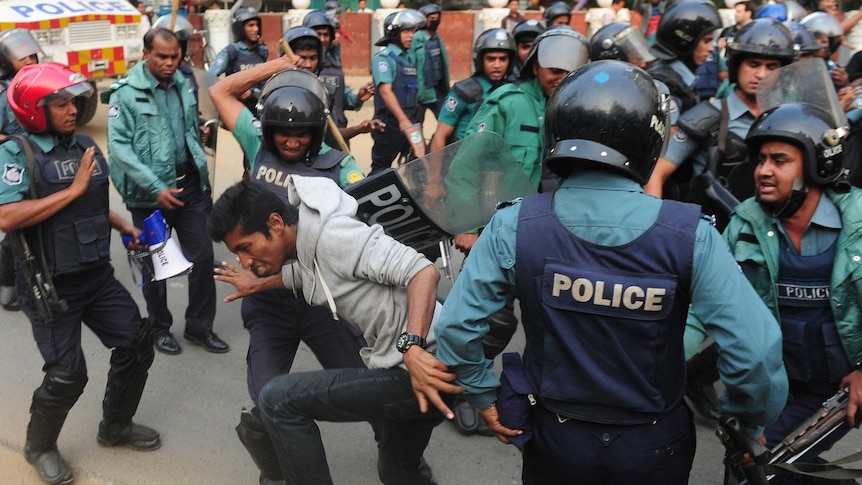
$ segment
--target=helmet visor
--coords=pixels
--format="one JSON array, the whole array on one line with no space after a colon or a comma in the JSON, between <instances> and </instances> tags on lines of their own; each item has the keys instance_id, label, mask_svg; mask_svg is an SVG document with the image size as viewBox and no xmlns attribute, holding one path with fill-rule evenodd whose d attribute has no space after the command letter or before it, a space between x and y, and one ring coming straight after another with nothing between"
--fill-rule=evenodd
<instances>
[{"instance_id":1,"label":"helmet visor","mask_svg":"<svg viewBox=\"0 0 862 485\"><path fill-rule=\"evenodd\" d=\"M17 61L35 54L41 54L42 52L38 43L28 31L23 29L12 29L0 35L0 55L11 61Z\"/></svg>"},{"instance_id":2,"label":"helmet visor","mask_svg":"<svg viewBox=\"0 0 862 485\"><path fill-rule=\"evenodd\" d=\"M570 72L583 65L589 61L589 51L586 45L578 38L566 35L557 35L544 38L538 46L537 56L537 60L540 67L554 69L558 69Z\"/></svg>"},{"instance_id":3,"label":"helmet visor","mask_svg":"<svg viewBox=\"0 0 862 485\"><path fill-rule=\"evenodd\" d=\"M622 52L626 53L628 62L640 66L649 64L655 61L656 57L650 52L650 47L645 37L639 30L632 26L624 29L614 36L614 43L619 46Z\"/></svg>"},{"instance_id":4,"label":"helmet visor","mask_svg":"<svg viewBox=\"0 0 862 485\"><path fill-rule=\"evenodd\" d=\"M93 93L93 87L87 82L80 82L56 91L45 96L37 102L38 106L53 104L62 104L76 97L81 96L90 97Z\"/></svg>"}]
</instances>

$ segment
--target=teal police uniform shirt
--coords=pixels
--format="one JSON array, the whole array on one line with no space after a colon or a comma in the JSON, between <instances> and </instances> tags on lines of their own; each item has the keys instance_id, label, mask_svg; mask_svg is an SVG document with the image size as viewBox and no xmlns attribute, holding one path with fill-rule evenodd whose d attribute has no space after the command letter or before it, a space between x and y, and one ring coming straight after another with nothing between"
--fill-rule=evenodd
<instances>
[{"instance_id":1,"label":"teal police uniform shirt","mask_svg":"<svg viewBox=\"0 0 862 485\"><path fill-rule=\"evenodd\" d=\"M501 135L508 143L515 157L534 187L539 188L542 175L543 146L542 131L546 100L537 80L533 79L518 85L510 84L504 85L493 91L486 98L471 121L465 133L465 137L484 131L492 131Z\"/></svg>"},{"instance_id":2,"label":"teal police uniform shirt","mask_svg":"<svg viewBox=\"0 0 862 485\"><path fill-rule=\"evenodd\" d=\"M439 114L438 121L454 128L456 140L460 140L464 138L468 127L482 101L466 102L453 88L449 92L446 100ZM473 77L482 87L483 93L481 98L485 98L493 86L485 76L475 76Z\"/></svg>"},{"instance_id":3,"label":"teal police uniform shirt","mask_svg":"<svg viewBox=\"0 0 862 485\"><path fill-rule=\"evenodd\" d=\"M390 44L373 56L371 69L374 86L378 88L380 84L391 84L394 82L398 72L398 65L396 61L392 56L401 56L408 64L412 63L415 65L414 59L410 51L405 51L395 44Z\"/></svg>"},{"instance_id":4,"label":"teal police uniform shirt","mask_svg":"<svg viewBox=\"0 0 862 485\"><path fill-rule=\"evenodd\" d=\"M263 148L262 129L259 120L253 117L251 111L246 108L238 116L233 134L243 151L250 160L252 173L255 169L254 165L257 154ZM365 177L354 158L350 154L341 160L340 164L341 168L339 174L339 185L343 188L359 181ZM326 153L332 149L324 143L319 151L321 155Z\"/></svg>"},{"instance_id":5,"label":"teal police uniform shirt","mask_svg":"<svg viewBox=\"0 0 862 485\"><path fill-rule=\"evenodd\" d=\"M690 290L692 310L707 321L722 351L719 366L728 393L722 400L722 412L737 415L746 424L768 424L778 416L785 404L788 386L781 356L781 332L771 313L744 277L718 232L702 219L697 227ZM507 289L515 287L515 260L520 203L497 211L482 233L447 299L434 329L438 344L437 357L457 374L456 384L464 386L466 399L477 409L485 408L494 402L499 381L491 369L494 361L485 359L480 338L489 330L485 318L504 306ZM554 210L563 225L576 236L594 244L617 246L629 243L651 227L657 218L662 201L644 193L642 187L632 180L603 171L579 171L565 181L555 195ZM764 324L752 326L753 320Z\"/></svg>"}]
</instances>

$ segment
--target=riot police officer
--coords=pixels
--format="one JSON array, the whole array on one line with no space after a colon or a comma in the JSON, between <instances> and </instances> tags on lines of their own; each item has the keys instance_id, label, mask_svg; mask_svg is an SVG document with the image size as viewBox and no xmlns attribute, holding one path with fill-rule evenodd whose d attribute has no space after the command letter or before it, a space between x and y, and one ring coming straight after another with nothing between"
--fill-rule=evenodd
<instances>
[{"instance_id":1,"label":"riot police officer","mask_svg":"<svg viewBox=\"0 0 862 485\"><path fill-rule=\"evenodd\" d=\"M592 61L612 59L628 62L646 70L656 59L650 51L648 43L642 32L631 24L620 22L614 22L601 27L590 39L590 57Z\"/></svg>"},{"instance_id":2,"label":"riot police officer","mask_svg":"<svg viewBox=\"0 0 862 485\"><path fill-rule=\"evenodd\" d=\"M246 157L252 160L250 180L287 197L285 182L288 174L310 175L330 178L343 187L365 178L352 156L324 145L328 111L324 86L307 70L289 69L304 61L291 61L285 56L226 78L212 87L210 93L225 127L233 132ZM244 326L249 332L249 350L247 360L247 379L249 394L255 406L252 410L242 412L237 432L261 472L261 483L272 483L283 478L269 436L261 423L257 407L259 392L272 377L290 372L300 341L308 345L325 368L365 367L357 352L365 343L344 320L335 321L327 309L309 306L304 299L278 285L278 277L273 288L250 295L235 294L228 299L243 296L241 312ZM251 86L268 79L262 94L259 118L240 102L237 97ZM237 284L231 273L218 270L216 279ZM249 279L249 283L261 283L255 279Z\"/></svg>"},{"instance_id":3,"label":"riot police officer","mask_svg":"<svg viewBox=\"0 0 862 485\"><path fill-rule=\"evenodd\" d=\"M175 20L173 31L175 35L180 43L182 60L178 68L183 75L192 87L196 100L198 97L199 86L195 77L192 67L186 63L186 59L188 51L188 42L190 37L194 31L194 27L188 19L183 16L178 15ZM152 28L162 28L169 29L171 16L169 15L162 15L153 23Z\"/></svg>"},{"instance_id":4,"label":"riot police officer","mask_svg":"<svg viewBox=\"0 0 862 485\"><path fill-rule=\"evenodd\" d=\"M721 18L715 6L708 0L688 0L676 3L668 8L662 15L656 33L656 43L650 48L653 55L660 60L648 69L650 74L667 85L675 101L677 110L671 112L671 122L675 124L677 115L696 105L699 99L694 87L696 80L695 70L709 58L714 51L713 39L715 30L722 26Z\"/></svg>"},{"instance_id":5,"label":"riot police officer","mask_svg":"<svg viewBox=\"0 0 862 485\"><path fill-rule=\"evenodd\" d=\"M218 53L209 70L211 74L218 76L224 73L230 75L240 71L245 70L267 61L268 57L268 48L261 42L262 36L262 22L260 16L254 8L240 6L232 16L231 30L235 41ZM243 99L246 105L253 110L258 98L261 85L252 87L248 92L243 94Z\"/></svg>"},{"instance_id":6,"label":"riot police officer","mask_svg":"<svg viewBox=\"0 0 862 485\"><path fill-rule=\"evenodd\" d=\"M781 335L768 309L738 271L718 233L700 215L698 206L652 198L641 191L661 151L669 129L667 97L646 72L621 61L605 60L582 66L564 79L549 100L545 116L546 161L550 169L565 179L559 190L511 202L494 215L471 252L434 328L438 341L437 358L457 374L456 382L502 442L515 442L523 451L523 483L530 484L584 483L687 483L694 453L694 432L691 415L681 401L685 376L682 337L687 311L710 316L719 333L722 360L735 372L727 375L728 394L724 410L738 413L745 424L764 425L772 422L785 402L787 385L781 361L775 355L781 344ZM484 357L481 340L487 329L484 319L503 305L506 290L512 288L520 300L526 341L523 364L517 366L510 356L504 356L503 382L517 382L517 392L504 391ZM515 421L514 407L526 413Z\"/></svg>"},{"instance_id":7,"label":"riot police officer","mask_svg":"<svg viewBox=\"0 0 862 485\"><path fill-rule=\"evenodd\" d=\"M561 1L558 1L546 7L543 13L543 17L546 27L549 28L556 25L564 25L568 26L570 24L571 14L571 10L565 2Z\"/></svg>"},{"instance_id":8,"label":"riot police officer","mask_svg":"<svg viewBox=\"0 0 862 485\"><path fill-rule=\"evenodd\" d=\"M425 111L430 109L436 118L439 114L450 88L449 58L444 41L437 32L441 19L442 10L436 3L429 3L418 9L426 18L425 25L417 30L410 48L413 52L417 67L418 87L418 101L421 105L420 121L424 121Z\"/></svg>"},{"instance_id":9,"label":"riot police officer","mask_svg":"<svg viewBox=\"0 0 862 485\"><path fill-rule=\"evenodd\" d=\"M840 22L832 15L828 13L820 11L816 11L802 18L800 22L815 38L821 49L814 56L821 57L826 63L836 88L840 88L845 86L849 83L849 79L844 68L836 64L831 58L841 45L844 39L844 31Z\"/></svg>"},{"instance_id":10,"label":"riot police officer","mask_svg":"<svg viewBox=\"0 0 862 485\"><path fill-rule=\"evenodd\" d=\"M0 33L0 135L21 134L23 130L15 118L9 106L6 95L6 90L13 76L24 66L38 63L38 56L42 52L37 42L28 30L15 28ZM4 237L0 244L0 306L8 311L15 311L20 310L14 290L14 264L12 254L11 239Z\"/></svg>"},{"instance_id":11,"label":"riot police officer","mask_svg":"<svg viewBox=\"0 0 862 485\"><path fill-rule=\"evenodd\" d=\"M733 92L726 98L701 103L679 116L677 132L671 140L666 154L659 162L646 188L647 192L662 197L664 184L679 167L690 160L691 166L679 178L683 185L708 170L708 164L716 166L711 169L718 171L715 175L728 176L731 189L741 201L752 193L751 178L748 174L730 174L731 167L738 165L746 159L746 151L742 142L751 125L760 113L757 103L756 90L761 80L770 72L793 62L797 53L792 33L781 23L771 18L755 19L741 29L727 45L727 62L730 82L736 84ZM694 187L689 188L683 187L678 197L683 197L687 200L706 203L700 188ZM711 214L718 210L724 222L730 210L710 205L704 208ZM748 164L742 164L738 170L744 170ZM716 156L715 161L710 162L710 156ZM726 116L726 121L722 121L723 112ZM710 153L716 149L721 153ZM724 122L726 129L720 129Z\"/></svg>"},{"instance_id":12,"label":"riot police officer","mask_svg":"<svg viewBox=\"0 0 862 485\"><path fill-rule=\"evenodd\" d=\"M491 91L507 81L514 67L516 47L512 35L503 28L488 29L477 38L473 48L473 59L474 74L470 77L454 84L438 117L437 129L430 145L431 151L439 149L449 143L462 139L469 123L484 97Z\"/></svg>"},{"instance_id":13,"label":"riot police officer","mask_svg":"<svg viewBox=\"0 0 862 485\"><path fill-rule=\"evenodd\" d=\"M81 323L86 324L112 352L97 442L103 446L124 446L144 451L160 448L159 432L131 421L141 399L154 353L148 326L130 294L115 277L110 261L110 227L137 240L140 231L109 209L108 194L109 184L108 163L91 137L75 133L77 109L74 97L92 95L92 88L84 76L60 64L50 63L23 67L9 85L8 102L19 123L26 132L23 144L8 139L0 148L4 168L0 183L0 228L5 232L16 231L15 254L19 261L32 254L33 260L20 262L15 284L22 310L31 321L34 337L44 360L45 378L33 395L24 453L28 462L33 464L42 480L50 484L71 482L74 474L57 450L57 439L69 412L84 390L88 379L84 353L81 346ZM42 292L32 293L33 281L46 281L54 290L39 282ZM32 150L33 159L28 160L27 150Z\"/></svg>"},{"instance_id":14,"label":"riot police officer","mask_svg":"<svg viewBox=\"0 0 862 485\"><path fill-rule=\"evenodd\" d=\"M372 59L372 76L375 87L375 118L386 124L384 130L372 132L373 145L371 154L372 162L371 174L389 167L395 158L400 155L406 155L410 149L410 143L404 131L420 121L421 117L418 95L418 74L416 61L411 46L417 29L422 27L425 21L424 16L416 10L406 9L390 14L384 21L384 35L374 43L385 48L375 54Z\"/></svg>"},{"instance_id":15,"label":"riot police officer","mask_svg":"<svg viewBox=\"0 0 862 485\"><path fill-rule=\"evenodd\" d=\"M526 19L515 26L512 32L513 37L517 47L517 54L513 71L513 82L516 82L524 62L532 47L535 38L545 30L545 26L539 21L535 19Z\"/></svg>"}]
</instances>

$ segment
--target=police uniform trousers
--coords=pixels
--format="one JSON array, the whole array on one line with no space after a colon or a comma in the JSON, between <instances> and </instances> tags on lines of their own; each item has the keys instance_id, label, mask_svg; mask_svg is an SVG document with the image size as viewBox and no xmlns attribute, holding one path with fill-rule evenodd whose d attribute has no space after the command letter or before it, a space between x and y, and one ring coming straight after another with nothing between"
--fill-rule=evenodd
<instances>
[{"instance_id":1,"label":"police uniform trousers","mask_svg":"<svg viewBox=\"0 0 862 485\"><path fill-rule=\"evenodd\" d=\"M691 413L686 406L680 406L654 422L638 425L616 425L595 423L563 418L538 404L533 413L534 436L527 444L523 454L522 482L527 485L573 484L586 485L614 485L618 484L637 485L675 485L687 483L696 447L695 431Z\"/></svg>"},{"instance_id":2,"label":"police uniform trousers","mask_svg":"<svg viewBox=\"0 0 862 485\"><path fill-rule=\"evenodd\" d=\"M125 375L132 371L137 361L128 354L117 350L133 348L142 326L142 318L135 302L127 290L116 278L111 264L105 263L94 268L54 277L53 279L59 298L64 299L69 307L66 311L55 315L51 323L41 323L28 285L22 273L18 272L16 280L16 291L22 310L30 320L35 341L44 360L43 372L55 366L85 375L87 371L84 352L81 347L81 326L82 322L95 333L105 347L113 349L110 362L112 374Z\"/></svg>"},{"instance_id":3,"label":"police uniform trousers","mask_svg":"<svg viewBox=\"0 0 862 485\"><path fill-rule=\"evenodd\" d=\"M196 337L204 336L211 332L216 310L216 291L213 276L214 252L212 242L208 236L207 223L213 204L211 192L201 192L199 175L192 163L188 163L189 170L185 177L176 184L184 190L177 196L185 205L177 209L159 209L168 225L174 229L173 236L177 238L183 254L187 260L193 263L193 269L188 276L188 306L185 313L185 332ZM144 281L143 294L147 304L148 317L153 326L153 335L168 333L174 320L168 308L166 281ZM143 220L151 215L158 207L151 208L129 208L135 227L143 228ZM152 275L153 267L150 259L146 257L142 262Z\"/></svg>"},{"instance_id":4,"label":"police uniform trousers","mask_svg":"<svg viewBox=\"0 0 862 485\"><path fill-rule=\"evenodd\" d=\"M365 341L360 331L343 320L334 320L328 308L311 306L303 298L294 296L292 291L279 289L252 294L242 299L241 315L244 327L249 331L249 346L247 356L247 382L250 397L257 407L259 394L264 385L274 377L290 372L300 341L305 342L324 368L366 368L359 354L360 349L365 346Z\"/></svg>"},{"instance_id":5,"label":"police uniform trousers","mask_svg":"<svg viewBox=\"0 0 862 485\"><path fill-rule=\"evenodd\" d=\"M373 144L371 154L372 161L370 175L391 167L392 163L399 155L403 154L409 158L411 153L410 144L406 137L401 131L399 127L398 120L387 112L378 114L375 118L380 120L386 124L386 128L381 131L374 131L370 133L374 143Z\"/></svg>"}]
</instances>

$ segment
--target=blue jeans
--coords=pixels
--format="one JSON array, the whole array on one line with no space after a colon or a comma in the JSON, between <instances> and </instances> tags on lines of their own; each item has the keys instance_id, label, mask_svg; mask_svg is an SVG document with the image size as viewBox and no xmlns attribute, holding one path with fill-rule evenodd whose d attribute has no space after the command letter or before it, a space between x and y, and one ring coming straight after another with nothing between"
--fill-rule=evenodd
<instances>
[{"instance_id":1,"label":"blue jeans","mask_svg":"<svg viewBox=\"0 0 862 485\"><path fill-rule=\"evenodd\" d=\"M263 389L259 398L259 409L266 428L273 442L286 483L311 484L331 484L332 480L316 420L335 422L373 422L378 433L378 471L381 482L385 484L419 484L430 483L419 475L419 462L428 443L433 428L443 420L442 416L435 408L422 415L411 385L409 373L402 368L380 369L347 368L283 375L272 379Z\"/></svg>"}]
</instances>

